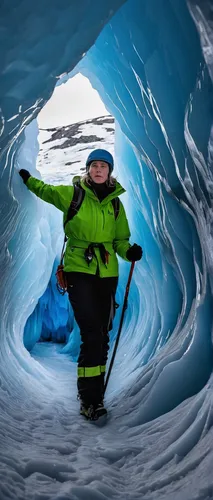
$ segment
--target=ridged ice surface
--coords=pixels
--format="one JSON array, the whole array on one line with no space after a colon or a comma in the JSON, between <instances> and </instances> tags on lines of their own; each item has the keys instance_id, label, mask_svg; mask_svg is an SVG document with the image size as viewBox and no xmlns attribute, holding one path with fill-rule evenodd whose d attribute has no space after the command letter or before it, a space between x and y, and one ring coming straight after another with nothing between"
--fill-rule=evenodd
<instances>
[{"instance_id":1,"label":"ridged ice surface","mask_svg":"<svg viewBox=\"0 0 213 500\"><path fill-rule=\"evenodd\" d=\"M0 499L67 500L86 499L91 500L116 499L206 500L213 498L212 371L212 256L212 157L212 97L213 54L212 6L209 0L127 0L38 1L34 4L13 0L1 4L0 34L1 72L0 84L1 108L1 196L0 261L1 265L0 324L1 331L0 358ZM97 428L78 418L78 403L76 399L76 366L68 353L61 354L59 347L35 345L32 357L23 344L24 327L51 279L55 260L59 253L62 239L61 216L54 208L38 201L25 187L17 174L17 168L26 168L34 174L38 150L36 121L30 122L49 98L60 75L71 71L80 60L80 70L87 75L104 100L108 110L116 119L116 172L127 191L124 200L132 231L132 240L142 244L144 251L143 260L136 266L124 328L113 372L106 396L110 417L106 426ZM44 311L38 312L31 326L31 340L35 339ZM120 301L129 265L121 262Z\"/></svg>"}]
</instances>

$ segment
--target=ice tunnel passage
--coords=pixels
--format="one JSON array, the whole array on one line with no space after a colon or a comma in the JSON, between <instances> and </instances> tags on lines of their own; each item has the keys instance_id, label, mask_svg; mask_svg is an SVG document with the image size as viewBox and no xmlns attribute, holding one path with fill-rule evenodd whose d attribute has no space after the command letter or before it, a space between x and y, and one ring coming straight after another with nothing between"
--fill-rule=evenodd
<instances>
[{"instance_id":1,"label":"ice tunnel passage","mask_svg":"<svg viewBox=\"0 0 213 500\"><path fill-rule=\"evenodd\" d=\"M2 59L4 63L1 79L1 160L2 168L1 191L1 263L3 271L1 285L1 389L2 425L1 430L2 498L26 498L32 485L36 486L41 499L44 488L43 474L48 479L46 487L47 498L83 498L82 488L90 488L87 497L104 492L106 498L140 498L143 492L153 499L157 489L159 498L174 498L173 488L178 487L177 498L211 498L212 486L208 473L212 457L212 447L208 445L212 429L211 400L212 376L212 279L211 224L212 178L211 166L212 84L209 74L211 62L205 37L201 36L202 48L191 13L203 33L208 31L208 3L163 0L118 2L114 0L98 7L95 2L48 2L44 5L39 1L31 12L24 1L18 9L15 0L9 14L6 3L2 8ZM84 427L71 425L81 436L80 445L74 441L68 421L76 411L75 402L68 399L73 387L69 377L44 368L33 360L22 344L24 324L46 287L50 277L58 243L57 232L58 220L51 210L38 203L22 186L15 170L21 166L33 171L36 153L35 124L30 125L26 147L23 130L50 96L58 76L71 70L81 58L80 68L98 90L109 110L116 118L116 156L120 167L118 175L128 192L126 203L132 229L132 238L142 242L144 249L144 262L138 265L122 343L117 358L116 382L111 383L109 403L113 405L114 419L102 435L101 447L93 431L93 460L91 464L86 448L87 438ZM74 446L83 446L89 477L76 452L73 460L78 466L78 479L74 470L68 468L63 453L72 455ZM50 417L56 426L55 446L46 422ZM66 426L73 447L67 447L61 424ZM121 481L117 481L117 464L123 455L123 471L119 470ZM111 492L102 489L111 473ZM102 481L93 475L98 463ZM156 431L159 437L158 456L156 460ZM125 478L125 472L131 473L131 487ZM66 497L61 488L63 481L67 483ZM116 446L121 447L121 457L115 454ZM60 448L57 442L58 435L63 444ZM110 21L96 38L110 16ZM35 436L40 436L40 443L36 443ZM58 451L63 456L57 461ZM47 453L51 442L51 455ZM108 456L107 464L102 460Z\"/></svg>"}]
</instances>

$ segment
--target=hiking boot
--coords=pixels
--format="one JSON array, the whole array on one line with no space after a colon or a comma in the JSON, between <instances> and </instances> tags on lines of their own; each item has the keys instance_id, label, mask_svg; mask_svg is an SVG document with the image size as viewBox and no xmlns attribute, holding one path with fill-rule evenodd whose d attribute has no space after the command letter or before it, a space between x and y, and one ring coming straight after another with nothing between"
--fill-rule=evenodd
<instances>
[{"instance_id":1,"label":"hiking boot","mask_svg":"<svg viewBox=\"0 0 213 500\"><path fill-rule=\"evenodd\" d=\"M89 420L97 420L102 416L107 414L107 411L105 407L104 406L103 402L101 403L100 403L96 406L90 405L88 406L83 403L81 403L80 410L80 414L82 415Z\"/></svg>"},{"instance_id":2,"label":"hiking boot","mask_svg":"<svg viewBox=\"0 0 213 500\"><path fill-rule=\"evenodd\" d=\"M102 416L107 415L107 410L104 406L103 400L102 402L98 404L94 411L94 420L95 420L101 417Z\"/></svg>"},{"instance_id":3,"label":"hiking boot","mask_svg":"<svg viewBox=\"0 0 213 500\"><path fill-rule=\"evenodd\" d=\"M94 406L92 405L88 405L90 406L83 404L85 403L81 402L80 411L80 415L82 415L88 419L93 420L94 410Z\"/></svg>"}]
</instances>

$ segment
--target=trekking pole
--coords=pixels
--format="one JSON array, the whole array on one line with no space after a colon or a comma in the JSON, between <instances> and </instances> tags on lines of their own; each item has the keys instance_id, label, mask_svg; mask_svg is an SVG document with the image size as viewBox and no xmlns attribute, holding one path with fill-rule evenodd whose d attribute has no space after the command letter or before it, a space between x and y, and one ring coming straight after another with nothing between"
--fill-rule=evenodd
<instances>
[{"instance_id":1,"label":"trekking pole","mask_svg":"<svg viewBox=\"0 0 213 500\"><path fill-rule=\"evenodd\" d=\"M131 264L131 266L125 292L124 300L121 317L117 336L110 364L107 375L106 380L104 387L104 393L105 393L109 379L113 365L118 345L121 332L124 318L124 315L127 308L128 302L128 298L130 286L131 281L135 264L134 260Z\"/></svg>"}]
</instances>

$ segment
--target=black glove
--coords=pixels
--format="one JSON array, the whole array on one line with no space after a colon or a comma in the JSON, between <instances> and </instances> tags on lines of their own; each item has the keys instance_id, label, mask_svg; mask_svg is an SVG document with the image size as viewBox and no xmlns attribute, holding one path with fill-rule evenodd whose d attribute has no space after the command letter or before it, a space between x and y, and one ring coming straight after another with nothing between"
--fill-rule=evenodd
<instances>
[{"instance_id":1,"label":"black glove","mask_svg":"<svg viewBox=\"0 0 213 500\"><path fill-rule=\"evenodd\" d=\"M127 259L130 261L137 261L141 259L143 254L143 251L140 245L134 244L127 250L126 255Z\"/></svg>"},{"instance_id":2,"label":"black glove","mask_svg":"<svg viewBox=\"0 0 213 500\"><path fill-rule=\"evenodd\" d=\"M19 172L19 174L22 178L24 183L26 184L27 181L31 175L32 174L28 173L30 172L24 169L21 169Z\"/></svg>"}]
</instances>

